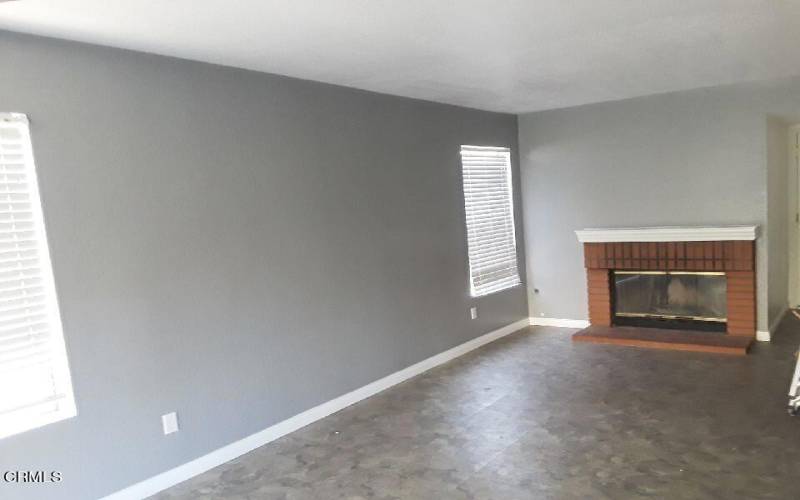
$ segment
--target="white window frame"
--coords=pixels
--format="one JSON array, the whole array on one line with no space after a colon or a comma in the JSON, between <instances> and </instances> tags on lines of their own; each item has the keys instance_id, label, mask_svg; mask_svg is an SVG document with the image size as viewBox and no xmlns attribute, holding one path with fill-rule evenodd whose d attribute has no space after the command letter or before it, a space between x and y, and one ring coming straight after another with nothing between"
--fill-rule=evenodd
<instances>
[{"instance_id":1,"label":"white window frame","mask_svg":"<svg viewBox=\"0 0 800 500\"><path fill-rule=\"evenodd\" d=\"M0 120L4 127L12 126L20 132L24 166L29 186L28 192L30 199L33 229L38 233L36 237L44 300L49 335L47 341L51 358L49 366L53 381L53 394L33 403L14 409L9 409L0 414L0 439L69 418L77 415L68 359L53 273L52 266L37 177L30 131L30 125L26 115L19 113L0 113Z\"/></svg>"},{"instance_id":2,"label":"white window frame","mask_svg":"<svg viewBox=\"0 0 800 500\"><path fill-rule=\"evenodd\" d=\"M522 282L519 271L519 257L517 251L516 222L515 218L513 177L512 168L511 149L506 147L462 145L460 153L462 178L462 192L464 196L465 216L465 225L467 232L467 239L469 270L469 284L470 296L474 298L486 296L520 286ZM465 167L464 162L465 152L476 152L483 151L496 154L506 160L505 173L507 177L508 201L509 206L510 238L513 243L512 249L514 264L514 274L511 279L498 286L477 286L475 282L475 276L476 267L473 261L473 252L470 237L470 211L467 192Z\"/></svg>"}]
</instances>

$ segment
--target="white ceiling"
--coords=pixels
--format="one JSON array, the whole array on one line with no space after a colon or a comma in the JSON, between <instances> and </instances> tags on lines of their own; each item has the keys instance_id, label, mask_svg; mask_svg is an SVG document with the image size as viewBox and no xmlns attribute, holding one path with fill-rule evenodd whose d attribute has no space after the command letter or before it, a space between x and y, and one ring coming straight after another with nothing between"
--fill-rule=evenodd
<instances>
[{"instance_id":1,"label":"white ceiling","mask_svg":"<svg viewBox=\"0 0 800 500\"><path fill-rule=\"evenodd\" d=\"M744 81L764 80L800 74L800 0L266 0L19 0L0 4L0 29L34 33L263 71L382 92L497 111L522 112Z\"/></svg>"}]
</instances>

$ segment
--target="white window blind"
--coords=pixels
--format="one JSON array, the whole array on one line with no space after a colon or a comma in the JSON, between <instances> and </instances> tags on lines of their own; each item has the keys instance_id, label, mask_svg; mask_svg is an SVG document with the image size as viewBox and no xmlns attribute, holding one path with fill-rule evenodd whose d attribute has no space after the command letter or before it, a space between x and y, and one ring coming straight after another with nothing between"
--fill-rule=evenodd
<instances>
[{"instance_id":1,"label":"white window blind","mask_svg":"<svg viewBox=\"0 0 800 500\"><path fill-rule=\"evenodd\" d=\"M28 121L25 115L13 113L0 113L0 438L70 417L76 414L42 213L34 164Z\"/></svg>"},{"instance_id":2,"label":"white window blind","mask_svg":"<svg viewBox=\"0 0 800 500\"><path fill-rule=\"evenodd\" d=\"M470 146L462 146L461 151L468 245L470 273L471 295L475 297L485 295L512 287L520 284L517 262L512 189L510 150L506 148Z\"/></svg>"}]
</instances>

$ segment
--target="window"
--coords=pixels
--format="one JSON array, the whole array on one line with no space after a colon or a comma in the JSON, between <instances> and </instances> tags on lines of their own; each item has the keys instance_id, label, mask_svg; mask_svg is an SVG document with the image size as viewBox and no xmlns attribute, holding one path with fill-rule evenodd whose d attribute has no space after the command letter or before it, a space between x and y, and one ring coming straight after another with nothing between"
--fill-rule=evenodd
<instances>
[{"instance_id":1,"label":"window","mask_svg":"<svg viewBox=\"0 0 800 500\"><path fill-rule=\"evenodd\" d=\"M67 418L76 414L42 214L27 118L22 114L0 113L0 438Z\"/></svg>"},{"instance_id":2,"label":"window","mask_svg":"<svg viewBox=\"0 0 800 500\"><path fill-rule=\"evenodd\" d=\"M520 281L517 264L512 188L510 153L509 148L462 146L461 153L469 258L471 294L474 297L482 296L518 285Z\"/></svg>"}]
</instances>

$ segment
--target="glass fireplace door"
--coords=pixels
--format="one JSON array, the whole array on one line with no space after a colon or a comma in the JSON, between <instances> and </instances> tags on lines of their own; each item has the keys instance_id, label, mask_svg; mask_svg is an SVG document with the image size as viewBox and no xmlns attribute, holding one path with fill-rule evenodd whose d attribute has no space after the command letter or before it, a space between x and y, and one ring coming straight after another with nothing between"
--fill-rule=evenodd
<instances>
[{"instance_id":1,"label":"glass fireplace door","mask_svg":"<svg viewBox=\"0 0 800 500\"><path fill-rule=\"evenodd\" d=\"M689 328L707 330L724 331L727 319L727 283L725 273L719 272L681 272L615 271L613 275L614 299L614 319L616 324L626 324L640 326L652 326L670 328Z\"/></svg>"}]
</instances>

